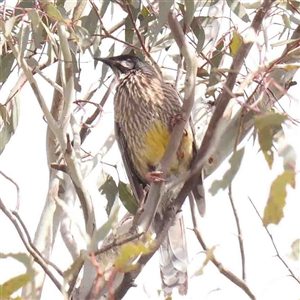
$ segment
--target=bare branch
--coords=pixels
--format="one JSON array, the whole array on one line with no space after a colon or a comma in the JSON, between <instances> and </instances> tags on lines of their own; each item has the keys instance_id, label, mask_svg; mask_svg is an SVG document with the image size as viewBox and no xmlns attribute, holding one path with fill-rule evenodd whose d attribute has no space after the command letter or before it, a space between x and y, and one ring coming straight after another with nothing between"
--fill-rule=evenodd
<instances>
[{"instance_id":1,"label":"bare branch","mask_svg":"<svg viewBox=\"0 0 300 300\"><path fill-rule=\"evenodd\" d=\"M159 165L157 169L162 171L163 177L167 176L169 172L169 166L172 158L179 146L187 120L188 120L194 103L196 68L196 60L195 53L192 53L187 43L182 29L174 14L171 11L168 16L168 21L176 42L185 59L187 67L185 90L185 96L182 107L181 114L182 117L174 126L167 146ZM143 206L144 211L141 215L138 221L138 225L145 231L147 231L157 210L162 194L162 189L164 186L164 182L152 182L150 188L144 208Z\"/></svg>"},{"instance_id":2,"label":"bare branch","mask_svg":"<svg viewBox=\"0 0 300 300\"><path fill-rule=\"evenodd\" d=\"M18 211L19 210L20 202L20 189L17 183L10 177L4 173L0 170L0 174L9 181L16 187L17 193L17 201L15 209L15 211Z\"/></svg>"},{"instance_id":3,"label":"bare branch","mask_svg":"<svg viewBox=\"0 0 300 300\"><path fill-rule=\"evenodd\" d=\"M237 228L239 245L240 249L241 258L242 268L242 279L244 280L246 279L245 264L245 253L244 248L243 237L240 225L240 223L236 208L233 200L232 191L232 186L230 183L228 192L231 205L233 211L236 224Z\"/></svg>"},{"instance_id":4,"label":"bare branch","mask_svg":"<svg viewBox=\"0 0 300 300\"><path fill-rule=\"evenodd\" d=\"M293 279L294 278L297 282L299 284L300 284L300 280L294 273L290 268L288 265L281 256L274 241L273 237L267 227L263 225L270 239L275 251L277 256L279 259L287 269ZM256 213L260 219L262 224L263 224L262 218L253 202L252 201L250 197L248 197L248 198Z\"/></svg>"},{"instance_id":5,"label":"bare branch","mask_svg":"<svg viewBox=\"0 0 300 300\"><path fill-rule=\"evenodd\" d=\"M249 288L246 282L238 277L230 271L225 268L222 264L222 263L217 260L214 255L213 252L210 252L209 258L212 263L216 266L221 274L222 274L239 287L248 295L250 299L254 300L256 299L254 295ZM195 210L195 205L193 199L190 199L191 214L192 218L193 226L193 230L198 240L204 251L208 251L208 247L206 245L198 228L196 215Z\"/></svg>"},{"instance_id":6,"label":"bare branch","mask_svg":"<svg viewBox=\"0 0 300 300\"><path fill-rule=\"evenodd\" d=\"M16 218L13 215L6 207L0 197L0 208L7 217L12 223L17 231L23 243L27 250L34 259L41 267L48 276L59 290L60 291L62 291L62 286L51 271L49 269L46 263L42 257L32 248L30 244L25 237L22 231L22 229L19 225Z\"/></svg>"},{"instance_id":7,"label":"bare branch","mask_svg":"<svg viewBox=\"0 0 300 300\"><path fill-rule=\"evenodd\" d=\"M182 205L189 192L197 183L198 179L197 175L203 167L213 150L213 143L217 137L215 135L219 123L231 98L231 92L236 82L237 76L241 68L243 63L249 52L253 44L254 43L247 43L243 42L237 51L230 68L233 72L229 72L225 85L226 87L218 97L215 111L211 119L199 150L197 153L195 160L195 164L191 169L188 180L187 180L173 204L179 209ZM270 8L273 3L273 0L265 0L256 14L252 22L251 26L256 33L258 33L262 23Z\"/></svg>"}]
</instances>

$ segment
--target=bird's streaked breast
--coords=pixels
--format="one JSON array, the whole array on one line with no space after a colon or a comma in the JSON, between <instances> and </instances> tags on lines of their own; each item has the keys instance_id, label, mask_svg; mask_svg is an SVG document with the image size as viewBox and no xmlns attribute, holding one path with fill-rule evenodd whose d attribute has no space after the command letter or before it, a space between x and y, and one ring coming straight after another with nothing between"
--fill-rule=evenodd
<instances>
[{"instance_id":1,"label":"bird's streaked breast","mask_svg":"<svg viewBox=\"0 0 300 300\"><path fill-rule=\"evenodd\" d=\"M146 174L151 166L156 167L160 160L167 146L172 128L172 119L181 111L181 106L176 91L170 88L158 77L152 77L146 76L139 71L135 71L126 75L122 78L116 91L115 100L115 119L124 135L126 140L132 161L141 178L144 179ZM172 160L170 168L170 172L181 172L187 169L192 157L192 147L193 137L190 131L187 136L183 136L180 147Z\"/></svg>"}]
</instances>

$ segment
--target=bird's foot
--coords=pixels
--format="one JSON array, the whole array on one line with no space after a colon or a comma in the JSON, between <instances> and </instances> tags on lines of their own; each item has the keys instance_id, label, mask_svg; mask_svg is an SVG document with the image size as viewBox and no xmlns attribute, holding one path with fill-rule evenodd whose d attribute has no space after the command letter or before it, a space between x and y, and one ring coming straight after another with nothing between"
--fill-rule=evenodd
<instances>
[{"instance_id":1,"label":"bird's foot","mask_svg":"<svg viewBox=\"0 0 300 300\"><path fill-rule=\"evenodd\" d=\"M160 176L164 173L160 171L151 171L146 174L146 179L151 182L162 182L166 181Z\"/></svg>"}]
</instances>

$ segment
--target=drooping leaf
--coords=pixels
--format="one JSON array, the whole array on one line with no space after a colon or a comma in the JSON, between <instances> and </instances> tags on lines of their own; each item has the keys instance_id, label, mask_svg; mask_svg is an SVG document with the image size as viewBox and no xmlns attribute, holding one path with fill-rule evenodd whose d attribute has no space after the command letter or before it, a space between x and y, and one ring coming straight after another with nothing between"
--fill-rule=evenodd
<instances>
[{"instance_id":1,"label":"drooping leaf","mask_svg":"<svg viewBox=\"0 0 300 300\"><path fill-rule=\"evenodd\" d=\"M91 44L92 42L88 31L84 28L80 26L75 25L74 27L74 31L72 36L82 52L88 48Z\"/></svg>"},{"instance_id":2,"label":"drooping leaf","mask_svg":"<svg viewBox=\"0 0 300 300\"><path fill-rule=\"evenodd\" d=\"M101 241L105 238L106 238L109 232L114 226L115 223L117 223L118 219L119 206L114 206L114 207L111 212L107 221L99 228L96 231L93 235L93 238L91 242L92 249L95 249L95 246Z\"/></svg>"},{"instance_id":3,"label":"drooping leaf","mask_svg":"<svg viewBox=\"0 0 300 300\"><path fill-rule=\"evenodd\" d=\"M220 74L217 70L225 53L224 48L223 50L224 44L224 42L222 41L216 46L216 50L212 53L211 64L211 72L209 78L209 82L207 86L208 88L214 86L220 82ZM213 88L209 93L209 88L207 92L206 93L206 97L210 96L215 93L215 90Z\"/></svg>"},{"instance_id":4,"label":"drooping leaf","mask_svg":"<svg viewBox=\"0 0 300 300\"><path fill-rule=\"evenodd\" d=\"M288 184L294 188L295 188L295 172L292 170L286 170L281 174L272 182L270 190L269 197L266 206L264 210L263 220L263 224L266 226L271 223L275 224L279 223L283 216L283 210L286 203L285 201L287 193L286 188Z\"/></svg>"},{"instance_id":5,"label":"drooping leaf","mask_svg":"<svg viewBox=\"0 0 300 300\"><path fill-rule=\"evenodd\" d=\"M26 23L23 23L21 28L18 34L18 36L20 43L20 48L19 57L24 57L25 55L25 50L27 49L29 37L30 32L29 27Z\"/></svg>"},{"instance_id":6,"label":"drooping leaf","mask_svg":"<svg viewBox=\"0 0 300 300\"><path fill-rule=\"evenodd\" d=\"M59 21L65 23L69 23L69 20L63 17L60 11L54 5L50 3L45 3L47 4L43 4L43 8L46 14L50 17L57 21Z\"/></svg>"},{"instance_id":7,"label":"drooping leaf","mask_svg":"<svg viewBox=\"0 0 300 300\"><path fill-rule=\"evenodd\" d=\"M131 191L130 186L130 185L120 181L118 186L119 196L120 199L123 204L127 210L128 211L133 214L135 214L138 208L138 206Z\"/></svg>"},{"instance_id":8,"label":"drooping leaf","mask_svg":"<svg viewBox=\"0 0 300 300\"><path fill-rule=\"evenodd\" d=\"M186 0L185 1L185 8L184 19L184 23L186 31L188 31L189 28L194 17L195 8L195 4L194 1Z\"/></svg>"},{"instance_id":9,"label":"drooping leaf","mask_svg":"<svg viewBox=\"0 0 300 300\"><path fill-rule=\"evenodd\" d=\"M160 31L161 31L165 24L166 23L168 14L174 2L173 0L167 0L163 1L159 1L159 11L158 18L156 22L153 22L153 26L149 26L149 30L150 38L151 43L155 43L155 42Z\"/></svg>"},{"instance_id":10,"label":"drooping leaf","mask_svg":"<svg viewBox=\"0 0 300 300\"><path fill-rule=\"evenodd\" d=\"M274 156L272 148L274 135L281 129L282 124L286 119L285 115L269 111L262 115L256 116L254 119L254 124L257 131L258 136L258 140L260 147L269 166L271 169L273 162L273 156Z\"/></svg>"},{"instance_id":11,"label":"drooping leaf","mask_svg":"<svg viewBox=\"0 0 300 300\"><path fill-rule=\"evenodd\" d=\"M125 41L129 43L133 43L134 39L134 38L136 35L134 30L134 26L131 19L130 13L128 13L128 15L125 20ZM140 11L140 5L141 5L140 1L134 1L130 4L128 4L128 10L130 10L132 15L133 21L134 22L136 22L138 15Z\"/></svg>"},{"instance_id":12,"label":"drooping leaf","mask_svg":"<svg viewBox=\"0 0 300 300\"><path fill-rule=\"evenodd\" d=\"M11 32L17 19L16 16L14 16L5 21L5 27L4 25L5 35L9 35Z\"/></svg>"},{"instance_id":13,"label":"drooping leaf","mask_svg":"<svg viewBox=\"0 0 300 300\"><path fill-rule=\"evenodd\" d=\"M205 33L202 24L205 18L201 17L196 17L192 19L191 26L192 30L196 37L198 41L197 44L197 52L200 53L201 53L204 45L205 39Z\"/></svg>"},{"instance_id":14,"label":"drooping leaf","mask_svg":"<svg viewBox=\"0 0 300 300\"><path fill-rule=\"evenodd\" d=\"M19 92L11 99L11 102L6 106L10 108L9 109L8 111L6 107L0 105L0 154L2 153L5 147L14 133L15 133L18 123L19 119L20 109Z\"/></svg>"},{"instance_id":15,"label":"drooping leaf","mask_svg":"<svg viewBox=\"0 0 300 300\"><path fill-rule=\"evenodd\" d=\"M106 209L107 215L109 215L116 199L116 197L118 193L118 188L112 176L108 175L107 178L107 180L100 186L99 190L103 196L104 195L105 195L107 200L107 205Z\"/></svg>"},{"instance_id":16,"label":"drooping leaf","mask_svg":"<svg viewBox=\"0 0 300 300\"><path fill-rule=\"evenodd\" d=\"M82 23L82 27L86 29L89 33L90 35L94 35L96 31L96 29L99 25L98 24L99 19L98 21L98 17L99 18L94 9L91 9L90 13L86 16L83 16L81 19Z\"/></svg>"},{"instance_id":17,"label":"drooping leaf","mask_svg":"<svg viewBox=\"0 0 300 300\"><path fill-rule=\"evenodd\" d=\"M212 195L214 195L219 191L217 190L221 189L225 190L232 182L240 167L241 163L244 153L245 148L242 148L233 153L233 154L229 160L230 165L230 169L226 172L221 180L215 180L209 190Z\"/></svg>"},{"instance_id":18,"label":"drooping leaf","mask_svg":"<svg viewBox=\"0 0 300 300\"><path fill-rule=\"evenodd\" d=\"M7 79L11 72L12 66L15 60L14 54L12 52L5 55L1 55L0 58L0 71L1 69L0 76L0 82L4 83Z\"/></svg>"},{"instance_id":19,"label":"drooping leaf","mask_svg":"<svg viewBox=\"0 0 300 300\"><path fill-rule=\"evenodd\" d=\"M36 48L39 48L42 42L43 40L44 42L43 33L43 27L41 23L41 19L39 15L35 9L31 9L33 10L28 11L28 15L31 21L32 34L34 42Z\"/></svg>"},{"instance_id":20,"label":"drooping leaf","mask_svg":"<svg viewBox=\"0 0 300 300\"><path fill-rule=\"evenodd\" d=\"M242 20L245 22L250 22L249 16L248 16L246 11L242 3L238 0L226 0L227 4L234 13L236 15Z\"/></svg>"}]
</instances>

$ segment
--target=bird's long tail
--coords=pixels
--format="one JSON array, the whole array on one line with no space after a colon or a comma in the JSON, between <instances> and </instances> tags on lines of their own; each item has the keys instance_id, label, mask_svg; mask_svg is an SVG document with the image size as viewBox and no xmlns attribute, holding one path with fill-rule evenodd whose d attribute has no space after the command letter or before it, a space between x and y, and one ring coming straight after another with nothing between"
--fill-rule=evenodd
<instances>
[{"instance_id":1,"label":"bird's long tail","mask_svg":"<svg viewBox=\"0 0 300 300\"><path fill-rule=\"evenodd\" d=\"M165 295L171 294L172 288L178 286L179 293L183 295L187 294L188 282L187 271L188 261L188 257L187 250L185 229L183 220L183 216L180 211L176 216L174 223L170 228L167 236L160 247L159 251L160 253L160 269L162 281L162 285Z\"/></svg>"}]
</instances>

